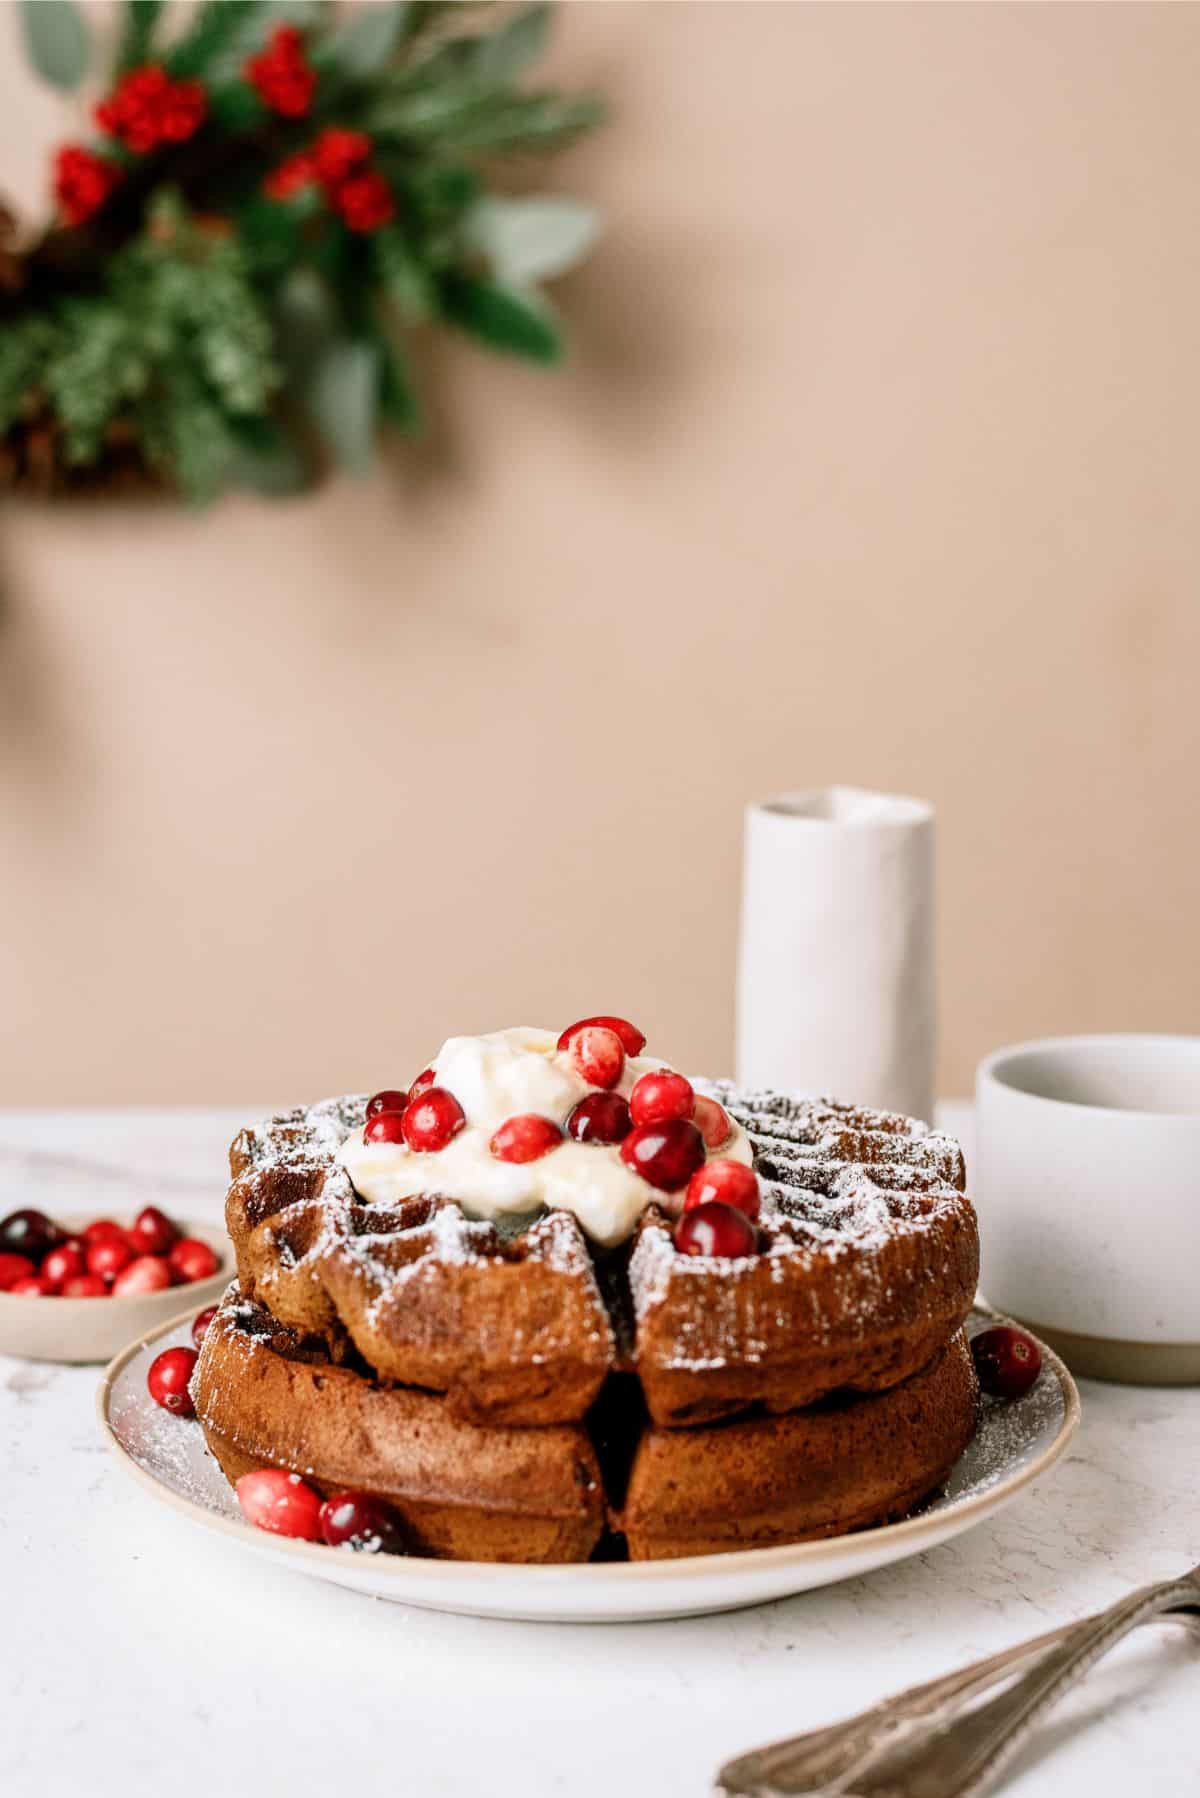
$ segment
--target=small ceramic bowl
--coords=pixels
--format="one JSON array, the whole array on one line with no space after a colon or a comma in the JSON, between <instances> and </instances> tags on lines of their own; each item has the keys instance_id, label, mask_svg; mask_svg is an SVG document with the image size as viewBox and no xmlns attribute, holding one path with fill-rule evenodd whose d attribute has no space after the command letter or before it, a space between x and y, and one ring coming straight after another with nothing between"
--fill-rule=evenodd
<instances>
[{"instance_id":1,"label":"small ceramic bowl","mask_svg":"<svg viewBox=\"0 0 1200 1798\"><path fill-rule=\"evenodd\" d=\"M979 1209L982 1252L981 1286L991 1303L1025 1322L1055 1347L1076 1373L1140 1384L1200 1383L1200 1037L1113 1035L1051 1039L1002 1049L981 1062L977 1077L977 1148L971 1188Z\"/></svg>"},{"instance_id":2,"label":"small ceramic bowl","mask_svg":"<svg viewBox=\"0 0 1200 1798\"><path fill-rule=\"evenodd\" d=\"M218 1301L233 1274L232 1248L223 1230L212 1225L174 1219L182 1235L203 1240L216 1252L221 1264L217 1273L206 1279L152 1293L121 1298L107 1297L84 1298L40 1297L0 1292L0 1353L36 1360L81 1364L107 1362L124 1346L151 1333L190 1304L198 1311ZM82 1231L90 1218L71 1214L55 1218L65 1229Z\"/></svg>"}]
</instances>

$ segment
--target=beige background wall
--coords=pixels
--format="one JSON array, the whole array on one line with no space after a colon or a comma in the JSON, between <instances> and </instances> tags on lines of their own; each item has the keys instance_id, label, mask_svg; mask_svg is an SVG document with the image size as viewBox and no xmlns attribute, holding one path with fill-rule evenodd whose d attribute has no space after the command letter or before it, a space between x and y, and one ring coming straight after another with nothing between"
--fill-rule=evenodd
<instances>
[{"instance_id":1,"label":"beige background wall","mask_svg":"<svg viewBox=\"0 0 1200 1798\"><path fill-rule=\"evenodd\" d=\"M941 813L942 1088L962 1092L982 1050L1022 1034L1112 1026L1195 1028L1200 1021L1200 825L1196 803L1200 411L1200 9L1188 6L826 6L731 4L567 5L555 57L564 78L604 84L617 121L554 176L607 207L608 242L567 292L577 354L563 377L438 351L430 369L440 423L429 452L297 504L230 503L197 518L157 507L0 513L0 1101L263 1100L404 1079L448 1031L627 1010L687 1066L729 1064L742 803L765 791L834 778L926 794ZM32 199L60 115L21 70L12 7L0 8L0 183Z\"/></svg>"}]
</instances>

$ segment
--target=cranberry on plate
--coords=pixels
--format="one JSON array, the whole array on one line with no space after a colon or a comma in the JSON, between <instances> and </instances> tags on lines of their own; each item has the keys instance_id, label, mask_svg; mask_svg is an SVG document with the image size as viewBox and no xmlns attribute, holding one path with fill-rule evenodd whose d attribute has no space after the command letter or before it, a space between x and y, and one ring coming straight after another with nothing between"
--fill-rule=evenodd
<instances>
[{"instance_id":1,"label":"cranberry on plate","mask_svg":"<svg viewBox=\"0 0 1200 1798\"><path fill-rule=\"evenodd\" d=\"M499 1160L511 1163L524 1164L540 1158L563 1142L563 1132L557 1123L539 1114L518 1114L506 1120L492 1135L489 1146L491 1154Z\"/></svg>"},{"instance_id":2,"label":"cranberry on plate","mask_svg":"<svg viewBox=\"0 0 1200 1798\"><path fill-rule=\"evenodd\" d=\"M569 1048L574 1037L586 1028L594 1026L603 1027L616 1034L627 1056L639 1056L645 1047L646 1037L637 1027L624 1018L608 1015L600 1015L578 1020L562 1032L557 1043L558 1050L563 1051Z\"/></svg>"},{"instance_id":3,"label":"cranberry on plate","mask_svg":"<svg viewBox=\"0 0 1200 1798\"><path fill-rule=\"evenodd\" d=\"M201 1346L209 1326L216 1314L217 1308L214 1304L202 1310L194 1318L191 1330L192 1341L198 1350Z\"/></svg>"},{"instance_id":4,"label":"cranberry on plate","mask_svg":"<svg viewBox=\"0 0 1200 1798\"><path fill-rule=\"evenodd\" d=\"M167 1289L172 1283L170 1267L165 1257L153 1255L142 1255L131 1261L115 1278L112 1289L113 1296L118 1298L138 1296Z\"/></svg>"},{"instance_id":5,"label":"cranberry on plate","mask_svg":"<svg viewBox=\"0 0 1200 1798\"><path fill-rule=\"evenodd\" d=\"M67 1280L84 1274L86 1270L84 1253L72 1242L65 1242L47 1253L42 1262L40 1272L42 1278L55 1288L61 1288Z\"/></svg>"},{"instance_id":6,"label":"cranberry on plate","mask_svg":"<svg viewBox=\"0 0 1200 1798\"><path fill-rule=\"evenodd\" d=\"M376 1093L368 1100L365 1110L365 1117L368 1121L379 1115L387 1113L402 1112L409 1102L409 1093L390 1089L385 1089Z\"/></svg>"},{"instance_id":7,"label":"cranberry on plate","mask_svg":"<svg viewBox=\"0 0 1200 1798\"><path fill-rule=\"evenodd\" d=\"M54 1288L50 1283L37 1275L19 1278L7 1289L13 1296L53 1296Z\"/></svg>"},{"instance_id":8,"label":"cranberry on plate","mask_svg":"<svg viewBox=\"0 0 1200 1798\"><path fill-rule=\"evenodd\" d=\"M696 1095L693 1120L703 1137L707 1148L716 1149L724 1145L732 1135L733 1125L725 1109L716 1101L703 1095Z\"/></svg>"},{"instance_id":9,"label":"cranberry on plate","mask_svg":"<svg viewBox=\"0 0 1200 1798\"><path fill-rule=\"evenodd\" d=\"M409 1148L417 1152L436 1152L442 1150L465 1127L466 1117L457 1100L447 1089L435 1086L426 1089L410 1103L402 1118L402 1134Z\"/></svg>"},{"instance_id":10,"label":"cranberry on plate","mask_svg":"<svg viewBox=\"0 0 1200 1798\"><path fill-rule=\"evenodd\" d=\"M90 1272L71 1277L65 1281L61 1289L61 1296L65 1298L87 1298L108 1297L110 1289L106 1281L98 1275Z\"/></svg>"},{"instance_id":11,"label":"cranberry on plate","mask_svg":"<svg viewBox=\"0 0 1200 1798\"><path fill-rule=\"evenodd\" d=\"M161 1352L151 1364L147 1377L147 1386L151 1396L158 1405L176 1415L189 1418L195 1415L188 1385L198 1358L196 1351L185 1347L175 1347Z\"/></svg>"},{"instance_id":12,"label":"cranberry on plate","mask_svg":"<svg viewBox=\"0 0 1200 1798\"><path fill-rule=\"evenodd\" d=\"M320 1515L322 1507L320 1496L298 1476L278 1469L267 1468L249 1472L237 1480L235 1488L238 1503L247 1521L267 1532L314 1542L323 1540Z\"/></svg>"},{"instance_id":13,"label":"cranberry on plate","mask_svg":"<svg viewBox=\"0 0 1200 1798\"><path fill-rule=\"evenodd\" d=\"M604 1089L613 1089L620 1079L625 1065L625 1051L618 1033L602 1025L588 1025L576 1032L570 1039L567 1052L577 1073L590 1085Z\"/></svg>"},{"instance_id":14,"label":"cranberry on plate","mask_svg":"<svg viewBox=\"0 0 1200 1798\"><path fill-rule=\"evenodd\" d=\"M690 1082L683 1076L668 1069L649 1071L639 1078L631 1091L629 1103L634 1123L639 1125L662 1122L672 1119L691 1119L695 1108L695 1094Z\"/></svg>"},{"instance_id":15,"label":"cranberry on plate","mask_svg":"<svg viewBox=\"0 0 1200 1798\"><path fill-rule=\"evenodd\" d=\"M25 1255L10 1253L0 1253L0 1291L10 1290L16 1282L33 1277L36 1271L34 1261Z\"/></svg>"},{"instance_id":16,"label":"cranberry on plate","mask_svg":"<svg viewBox=\"0 0 1200 1798\"><path fill-rule=\"evenodd\" d=\"M111 1284L134 1260L134 1253L126 1239L122 1237L103 1237L91 1242L86 1251L87 1272Z\"/></svg>"},{"instance_id":17,"label":"cranberry on plate","mask_svg":"<svg viewBox=\"0 0 1200 1798\"><path fill-rule=\"evenodd\" d=\"M981 1388L990 1395L1009 1399L1021 1397L1032 1388L1041 1371L1042 1359L1039 1345L1033 1337L1013 1326L995 1326L976 1335L971 1341L971 1350Z\"/></svg>"},{"instance_id":18,"label":"cranberry on plate","mask_svg":"<svg viewBox=\"0 0 1200 1798\"><path fill-rule=\"evenodd\" d=\"M320 1506L319 1519L323 1539L330 1547L348 1547L358 1552L399 1554L406 1551L398 1521L389 1506L370 1494L357 1491L343 1491L333 1495Z\"/></svg>"},{"instance_id":19,"label":"cranberry on plate","mask_svg":"<svg viewBox=\"0 0 1200 1798\"><path fill-rule=\"evenodd\" d=\"M130 1245L135 1255L146 1256L159 1256L167 1254L179 1238L179 1231L172 1221L157 1207L147 1206L139 1213L127 1234Z\"/></svg>"}]
</instances>

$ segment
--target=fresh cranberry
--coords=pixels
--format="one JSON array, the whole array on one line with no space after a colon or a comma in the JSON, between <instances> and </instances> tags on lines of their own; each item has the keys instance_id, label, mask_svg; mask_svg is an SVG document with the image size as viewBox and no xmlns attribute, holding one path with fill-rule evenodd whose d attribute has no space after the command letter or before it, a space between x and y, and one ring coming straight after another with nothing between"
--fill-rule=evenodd
<instances>
[{"instance_id":1,"label":"fresh cranberry","mask_svg":"<svg viewBox=\"0 0 1200 1798\"><path fill-rule=\"evenodd\" d=\"M179 1283L191 1283L209 1278L219 1271L220 1260L208 1243L196 1238L183 1238L174 1245L168 1258L170 1268Z\"/></svg>"},{"instance_id":2,"label":"fresh cranberry","mask_svg":"<svg viewBox=\"0 0 1200 1798\"><path fill-rule=\"evenodd\" d=\"M127 1238L136 1256L159 1256L167 1254L179 1238L179 1231L173 1222L159 1209L153 1206L147 1206L139 1213L127 1234Z\"/></svg>"},{"instance_id":3,"label":"fresh cranberry","mask_svg":"<svg viewBox=\"0 0 1200 1798\"><path fill-rule=\"evenodd\" d=\"M717 1149L724 1145L733 1133L733 1125L725 1109L717 1102L703 1095L696 1095L693 1120L703 1136L707 1149Z\"/></svg>"},{"instance_id":4,"label":"fresh cranberry","mask_svg":"<svg viewBox=\"0 0 1200 1798\"><path fill-rule=\"evenodd\" d=\"M1041 1371L1042 1359L1038 1342L1023 1331L1010 1326L996 1326L977 1335L971 1340L971 1348L980 1385L985 1392L994 1396L1013 1399L1021 1397L1032 1388Z\"/></svg>"},{"instance_id":5,"label":"fresh cranberry","mask_svg":"<svg viewBox=\"0 0 1200 1798\"><path fill-rule=\"evenodd\" d=\"M382 1111L368 1118L364 1130L364 1142L400 1143L404 1140L403 1129L404 1111Z\"/></svg>"},{"instance_id":6,"label":"fresh cranberry","mask_svg":"<svg viewBox=\"0 0 1200 1798\"><path fill-rule=\"evenodd\" d=\"M331 1496L320 1506L319 1521L324 1540L331 1548L346 1546L359 1552L399 1554L406 1551L398 1521L389 1506L370 1494L356 1491L344 1491Z\"/></svg>"},{"instance_id":7,"label":"fresh cranberry","mask_svg":"<svg viewBox=\"0 0 1200 1798\"><path fill-rule=\"evenodd\" d=\"M538 1114L520 1114L506 1120L494 1133L490 1140L490 1152L498 1160L514 1163L527 1163L540 1158L563 1142L563 1133L559 1126L551 1120Z\"/></svg>"},{"instance_id":8,"label":"fresh cranberry","mask_svg":"<svg viewBox=\"0 0 1200 1798\"><path fill-rule=\"evenodd\" d=\"M432 1067L428 1067L419 1074L413 1082L406 1097L411 1102L436 1084L437 1078L436 1072Z\"/></svg>"},{"instance_id":9,"label":"fresh cranberry","mask_svg":"<svg viewBox=\"0 0 1200 1798\"><path fill-rule=\"evenodd\" d=\"M113 1284L113 1296L122 1298L142 1295L167 1289L172 1285L170 1266L164 1257L155 1255L142 1255L132 1261L117 1276Z\"/></svg>"},{"instance_id":10,"label":"fresh cranberry","mask_svg":"<svg viewBox=\"0 0 1200 1798\"><path fill-rule=\"evenodd\" d=\"M41 1265L41 1276L53 1286L60 1287L69 1279L85 1273L85 1257L79 1248L69 1243L64 1243L48 1252Z\"/></svg>"},{"instance_id":11,"label":"fresh cranberry","mask_svg":"<svg viewBox=\"0 0 1200 1798\"><path fill-rule=\"evenodd\" d=\"M102 1238L90 1244L87 1249L86 1262L88 1273L101 1277L110 1284L135 1258L127 1240L123 1237Z\"/></svg>"},{"instance_id":12,"label":"fresh cranberry","mask_svg":"<svg viewBox=\"0 0 1200 1798\"><path fill-rule=\"evenodd\" d=\"M663 1122L672 1119L692 1119L695 1103L695 1094L690 1082L683 1076L669 1070L655 1070L642 1075L635 1084L630 1095L630 1110L634 1123L639 1125Z\"/></svg>"},{"instance_id":13,"label":"fresh cranberry","mask_svg":"<svg viewBox=\"0 0 1200 1798\"><path fill-rule=\"evenodd\" d=\"M112 1219L102 1218L89 1223L82 1232L83 1240L88 1247L105 1240L115 1240L126 1241L126 1231Z\"/></svg>"},{"instance_id":14,"label":"fresh cranberry","mask_svg":"<svg viewBox=\"0 0 1200 1798\"><path fill-rule=\"evenodd\" d=\"M576 1141L604 1145L620 1143L628 1135L632 1127L632 1120L628 1104L624 1098L613 1092L595 1092L588 1095L578 1102L569 1115L566 1126L567 1134Z\"/></svg>"},{"instance_id":15,"label":"fresh cranberry","mask_svg":"<svg viewBox=\"0 0 1200 1798\"><path fill-rule=\"evenodd\" d=\"M557 1047L560 1051L568 1049L574 1036L584 1029L593 1026L602 1026L612 1031L618 1036L627 1055L632 1056L640 1055L645 1046L646 1039L644 1033L626 1019L606 1015L586 1018L576 1022L563 1031L558 1040Z\"/></svg>"},{"instance_id":16,"label":"fresh cranberry","mask_svg":"<svg viewBox=\"0 0 1200 1798\"><path fill-rule=\"evenodd\" d=\"M405 1109L409 1100L408 1093L391 1089L385 1089L373 1095L367 1102L365 1114L367 1122L381 1114L401 1112Z\"/></svg>"},{"instance_id":17,"label":"fresh cranberry","mask_svg":"<svg viewBox=\"0 0 1200 1798\"><path fill-rule=\"evenodd\" d=\"M192 1341L197 1349L201 1347L208 1329L217 1311L216 1305L207 1307L199 1312L194 1319L191 1330Z\"/></svg>"},{"instance_id":18,"label":"fresh cranberry","mask_svg":"<svg viewBox=\"0 0 1200 1798\"><path fill-rule=\"evenodd\" d=\"M32 1277L35 1273L35 1263L27 1256L8 1253L0 1253L0 1291L8 1290L18 1281Z\"/></svg>"},{"instance_id":19,"label":"fresh cranberry","mask_svg":"<svg viewBox=\"0 0 1200 1798\"><path fill-rule=\"evenodd\" d=\"M435 1152L444 1149L466 1124L465 1116L457 1100L447 1089L435 1086L424 1090L409 1106L403 1117L403 1135L408 1147L419 1152Z\"/></svg>"},{"instance_id":20,"label":"fresh cranberry","mask_svg":"<svg viewBox=\"0 0 1200 1798\"><path fill-rule=\"evenodd\" d=\"M148 1370L147 1385L151 1396L158 1405L176 1415L189 1418L195 1415L188 1385L198 1358L196 1351L185 1347L175 1347L159 1353Z\"/></svg>"},{"instance_id":21,"label":"fresh cranberry","mask_svg":"<svg viewBox=\"0 0 1200 1798\"><path fill-rule=\"evenodd\" d=\"M318 1494L297 1475L277 1469L268 1468L247 1473L237 1480L235 1490L239 1505L247 1521L264 1531L313 1542L322 1541L321 1500Z\"/></svg>"},{"instance_id":22,"label":"fresh cranberry","mask_svg":"<svg viewBox=\"0 0 1200 1798\"><path fill-rule=\"evenodd\" d=\"M109 1284L101 1276L91 1273L84 1273L67 1279L61 1289L61 1296L65 1298L85 1298L108 1297L110 1291Z\"/></svg>"},{"instance_id":23,"label":"fresh cranberry","mask_svg":"<svg viewBox=\"0 0 1200 1798\"><path fill-rule=\"evenodd\" d=\"M756 1252L757 1240L752 1224L743 1212L723 1203L709 1202L685 1211L675 1228L675 1245L680 1252L692 1256L739 1258L750 1256Z\"/></svg>"},{"instance_id":24,"label":"fresh cranberry","mask_svg":"<svg viewBox=\"0 0 1200 1798\"><path fill-rule=\"evenodd\" d=\"M752 1220L758 1218L760 1203L759 1183L755 1172L743 1163L729 1159L717 1159L699 1168L689 1182L684 1201L685 1211L716 1201L736 1209Z\"/></svg>"},{"instance_id":25,"label":"fresh cranberry","mask_svg":"<svg viewBox=\"0 0 1200 1798\"><path fill-rule=\"evenodd\" d=\"M620 1152L625 1163L660 1191L673 1192L684 1187L705 1158L703 1140L693 1124L683 1119L670 1119L666 1122L636 1126L622 1142Z\"/></svg>"},{"instance_id":26,"label":"fresh cranberry","mask_svg":"<svg viewBox=\"0 0 1200 1798\"><path fill-rule=\"evenodd\" d=\"M612 1089L620 1079L625 1064L625 1053L620 1037L606 1026L594 1025L579 1030L571 1039L568 1052L577 1073L591 1085L604 1089Z\"/></svg>"},{"instance_id":27,"label":"fresh cranberry","mask_svg":"<svg viewBox=\"0 0 1200 1798\"><path fill-rule=\"evenodd\" d=\"M14 1296L52 1296L54 1291L50 1283L44 1280L39 1276L34 1275L16 1280L7 1290Z\"/></svg>"},{"instance_id":28,"label":"fresh cranberry","mask_svg":"<svg viewBox=\"0 0 1200 1798\"><path fill-rule=\"evenodd\" d=\"M13 1212L0 1221L0 1252L22 1255L37 1264L48 1251L61 1243L65 1234L51 1219L38 1210L26 1208Z\"/></svg>"}]
</instances>

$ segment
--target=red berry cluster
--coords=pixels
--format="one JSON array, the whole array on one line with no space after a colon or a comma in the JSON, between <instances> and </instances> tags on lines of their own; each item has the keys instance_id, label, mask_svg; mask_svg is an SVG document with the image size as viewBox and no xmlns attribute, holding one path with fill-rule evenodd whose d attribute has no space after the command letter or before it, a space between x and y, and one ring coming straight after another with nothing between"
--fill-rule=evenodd
<instances>
[{"instance_id":1,"label":"red berry cluster","mask_svg":"<svg viewBox=\"0 0 1200 1798\"><path fill-rule=\"evenodd\" d=\"M685 1194L672 1208L683 1211L674 1236L678 1249L690 1255L732 1256L756 1253L757 1239L753 1225L759 1211L759 1182L752 1168L728 1158L707 1162L707 1150L720 1148L733 1134L733 1123L720 1103L696 1093L686 1077L667 1069L649 1071L637 1078L627 1100L613 1090L623 1077L627 1057L641 1054L646 1036L626 1019L606 1015L579 1020L561 1033L557 1045L583 1080L595 1088L574 1106L563 1126L539 1114L520 1114L507 1119L490 1137L490 1153L499 1160L517 1164L535 1161L556 1148L567 1137L584 1144L618 1145L622 1161L663 1195ZM367 1104L364 1142L397 1142L426 1152L441 1150L465 1126L465 1117L454 1095L437 1086L434 1069L426 1069L406 1091L386 1089L375 1094Z\"/></svg>"},{"instance_id":2,"label":"red berry cluster","mask_svg":"<svg viewBox=\"0 0 1200 1798\"><path fill-rule=\"evenodd\" d=\"M242 1475L235 1488L239 1505L246 1519L259 1529L286 1537L369 1553L404 1553L405 1549L401 1527L390 1507L370 1493L349 1490L336 1492L325 1500L299 1476L280 1469L268 1468Z\"/></svg>"},{"instance_id":3,"label":"red berry cluster","mask_svg":"<svg viewBox=\"0 0 1200 1798\"><path fill-rule=\"evenodd\" d=\"M97 105L94 116L101 129L136 154L144 154L164 144L176 144L192 137L207 115L207 96L201 83L194 80L173 80L162 65L152 64L125 73L113 93Z\"/></svg>"},{"instance_id":4,"label":"red berry cluster","mask_svg":"<svg viewBox=\"0 0 1200 1798\"><path fill-rule=\"evenodd\" d=\"M145 1207L127 1230L106 1217L92 1221L80 1234L70 1234L42 1213L31 1209L17 1211L0 1221L0 1290L21 1296L120 1297L137 1296L209 1278L220 1270L220 1261L210 1246L199 1238L183 1238L175 1224L157 1207Z\"/></svg>"},{"instance_id":5,"label":"red berry cluster","mask_svg":"<svg viewBox=\"0 0 1200 1798\"><path fill-rule=\"evenodd\" d=\"M121 172L117 164L77 145L64 145L56 152L54 168L54 193L61 215L69 226L80 226L99 209L120 180Z\"/></svg>"},{"instance_id":6,"label":"red berry cluster","mask_svg":"<svg viewBox=\"0 0 1200 1798\"><path fill-rule=\"evenodd\" d=\"M310 110L318 75L307 59L301 31L293 25L281 24L274 29L264 49L246 62L243 72L246 80L257 92L267 108L284 117L297 118L306 116Z\"/></svg>"},{"instance_id":7,"label":"red berry cluster","mask_svg":"<svg viewBox=\"0 0 1200 1798\"><path fill-rule=\"evenodd\" d=\"M322 187L329 203L350 230L369 234L395 217L395 200L386 179L376 170L366 166L372 151L372 141L365 133L333 125L323 130L310 147L288 158L264 179L264 190L272 199L285 200L311 184Z\"/></svg>"}]
</instances>

